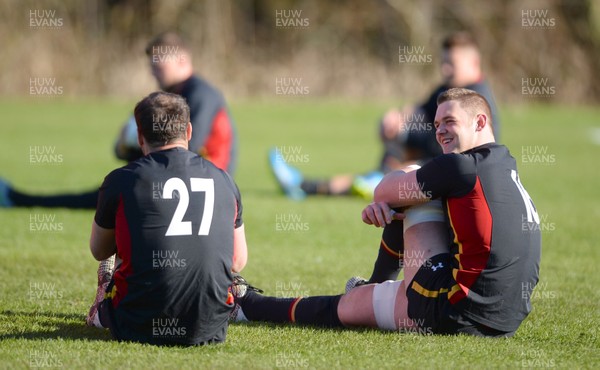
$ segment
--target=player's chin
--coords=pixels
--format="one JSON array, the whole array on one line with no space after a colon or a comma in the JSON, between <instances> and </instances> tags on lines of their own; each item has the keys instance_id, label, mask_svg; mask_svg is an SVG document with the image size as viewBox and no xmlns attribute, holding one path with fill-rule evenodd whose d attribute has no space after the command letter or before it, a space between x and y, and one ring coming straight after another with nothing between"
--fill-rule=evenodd
<instances>
[{"instance_id":1,"label":"player's chin","mask_svg":"<svg viewBox=\"0 0 600 370\"><path fill-rule=\"evenodd\" d=\"M455 153L459 153L458 149L456 145L446 144L447 145L442 145L442 152L445 154Z\"/></svg>"}]
</instances>

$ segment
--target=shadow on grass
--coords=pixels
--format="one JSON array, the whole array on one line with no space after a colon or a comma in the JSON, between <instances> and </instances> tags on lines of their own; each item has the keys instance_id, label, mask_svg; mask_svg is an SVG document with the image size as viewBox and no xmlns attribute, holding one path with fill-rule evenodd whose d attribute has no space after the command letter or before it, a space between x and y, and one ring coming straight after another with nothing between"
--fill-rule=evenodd
<instances>
[{"instance_id":1,"label":"shadow on grass","mask_svg":"<svg viewBox=\"0 0 600 370\"><path fill-rule=\"evenodd\" d=\"M109 330L89 327L85 324L84 316L80 314L71 314L43 311L25 311L5 310L0 313L0 322L10 323L6 333L0 334L0 341L11 339L27 339L31 340L48 339L64 339L98 341L113 341ZM328 328L286 323L279 324L264 322L237 322L229 324L233 326L254 327L270 330L277 330L282 328L319 330L325 332L339 332L343 331L358 332L377 332L385 336L398 334L394 332L384 331L373 328Z\"/></svg>"},{"instance_id":2,"label":"shadow on grass","mask_svg":"<svg viewBox=\"0 0 600 370\"><path fill-rule=\"evenodd\" d=\"M8 323L6 333L0 334L0 341L8 339L66 339L100 341L110 341L112 338L108 330L90 327L86 326L84 316L80 314L71 314L41 311L25 311L5 310L0 313L0 321Z\"/></svg>"},{"instance_id":3,"label":"shadow on grass","mask_svg":"<svg viewBox=\"0 0 600 370\"><path fill-rule=\"evenodd\" d=\"M396 336L400 333L398 331L384 330L368 327L323 327L306 324L290 323L276 323L257 321L244 321L242 322L232 322L228 325L231 327L239 326L240 327L254 327L272 330L284 328L289 328L295 330L303 330L305 329L314 331L315 330L325 332L354 332L358 333L371 332L375 332L384 336Z\"/></svg>"}]
</instances>

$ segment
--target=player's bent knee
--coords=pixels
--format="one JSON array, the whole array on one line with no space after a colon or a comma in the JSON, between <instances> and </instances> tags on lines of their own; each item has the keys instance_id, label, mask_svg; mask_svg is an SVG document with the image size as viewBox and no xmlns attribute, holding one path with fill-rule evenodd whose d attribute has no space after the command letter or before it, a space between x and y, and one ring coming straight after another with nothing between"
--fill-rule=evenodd
<instances>
[{"instance_id":1,"label":"player's bent knee","mask_svg":"<svg viewBox=\"0 0 600 370\"><path fill-rule=\"evenodd\" d=\"M338 307L338 318L343 325L349 327L359 326L376 327L376 324L371 304L374 285L363 285L355 288L341 298Z\"/></svg>"},{"instance_id":2,"label":"player's bent knee","mask_svg":"<svg viewBox=\"0 0 600 370\"><path fill-rule=\"evenodd\" d=\"M445 222L444 215L441 200L437 199L423 204L411 207L405 210L405 217L403 225L405 233L410 227L418 224L428 222Z\"/></svg>"}]
</instances>

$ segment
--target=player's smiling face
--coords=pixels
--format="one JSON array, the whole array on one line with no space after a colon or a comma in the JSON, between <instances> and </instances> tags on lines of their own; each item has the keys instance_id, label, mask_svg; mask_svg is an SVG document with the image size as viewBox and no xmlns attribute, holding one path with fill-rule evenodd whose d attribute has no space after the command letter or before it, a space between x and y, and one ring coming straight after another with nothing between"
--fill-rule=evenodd
<instances>
[{"instance_id":1,"label":"player's smiling face","mask_svg":"<svg viewBox=\"0 0 600 370\"><path fill-rule=\"evenodd\" d=\"M438 106L435 118L434 125L436 129L436 137L437 141L441 147L444 154L453 153L461 153L474 147L476 128L477 127L476 120L465 110L461 107L459 101L446 101Z\"/></svg>"}]
</instances>

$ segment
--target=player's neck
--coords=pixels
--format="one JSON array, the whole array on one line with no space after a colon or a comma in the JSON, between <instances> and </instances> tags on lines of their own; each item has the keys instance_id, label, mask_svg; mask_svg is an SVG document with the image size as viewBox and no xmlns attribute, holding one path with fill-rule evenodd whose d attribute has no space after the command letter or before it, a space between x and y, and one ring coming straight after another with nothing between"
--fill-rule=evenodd
<instances>
[{"instance_id":1,"label":"player's neck","mask_svg":"<svg viewBox=\"0 0 600 370\"><path fill-rule=\"evenodd\" d=\"M147 155L155 152L167 150L175 148L181 148L188 151L188 147L187 142L183 142L179 141L173 143L161 146L153 147L149 147L151 146L144 145L143 150L144 155Z\"/></svg>"}]
</instances>

